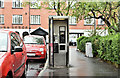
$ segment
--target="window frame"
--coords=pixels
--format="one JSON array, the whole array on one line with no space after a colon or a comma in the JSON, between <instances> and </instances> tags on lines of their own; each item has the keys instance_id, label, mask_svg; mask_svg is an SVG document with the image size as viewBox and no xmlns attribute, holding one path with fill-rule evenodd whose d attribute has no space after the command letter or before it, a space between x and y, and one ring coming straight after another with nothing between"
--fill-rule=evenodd
<instances>
[{"instance_id":1,"label":"window frame","mask_svg":"<svg viewBox=\"0 0 120 78\"><path fill-rule=\"evenodd\" d=\"M18 4L20 1L19 7L15 6L17 4L14 4L18 1L16 0L12 0L12 8L15 9L22 9L23 8L22 5L22 0L19 0Z\"/></svg>"},{"instance_id":2,"label":"window frame","mask_svg":"<svg viewBox=\"0 0 120 78\"><path fill-rule=\"evenodd\" d=\"M0 20L1 20L0 24L4 24L4 15L2 14L0 15L1 19Z\"/></svg>"},{"instance_id":3,"label":"window frame","mask_svg":"<svg viewBox=\"0 0 120 78\"><path fill-rule=\"evenodd\" d=\"M69 25L77 25L76 18L77 17L71 17L70 15L69 20ZM75 21L75 22L74 23L74 21Z\"/></svg>"},{"instance_id":4,"label":"window frame","mask_svg":"<svg viewBox=\"0 0 120 78\"><path fill-rule=\"evenodd\" d=\"M40 15L31 15L30 18L30 24L33 25L40 25L41 23L40 19ZM36 20L36 21L35 22L35 20Z\"/></svg>"},{"instance_id":5,"label":"window frame","mask_svg":"<svg viewBox=\"0 0 120 78\"><path fill-rule=\"evenodd\" d=\"M1 1L0 5L1 3L1 7L0 8L4 8L4 0L0 0Z\"/></svg>"},{"instance_id":6,"label":"window frame","mask_svg":"<svg viewBox=\"0 0 120 78\"><path fill-rule=\"evenodd\" d=\"M92 26L94 25L94 19L96 18L90 18L88 17L84 19L84 26L89 26L87 25ZM88 20L92 20L91 23L87 24L86 21Z\"/></svg>"},{"instance_id":7,"label":"window frame","mask_svg":"<svg viewBox=\"0 0 120 78\"><path fill-rule=\"evenodd\" d=\"M39 9L39 8L41 5L41 1L35 0L34 1L32 0L30 2L30 9ZM34 4L32 6L31 4L34 2ZM36 5L36 3L37 3L37 4ZM35 6L34 7L34 5L35 5ZM39 7L36 7L37 6Z\"/></svg>"},{"instance_id":8,"label":"window frame","mask_svg":"<svg viewBox=\"0 0 120 78\"><path fill-rule=\"evenodd\" d=\"M104 21L100 18L98 20L98 25L105 25ZM103 21L102 22L102 23L99 22Z\"/></svg>"},{"instance_id":9,"label":"window frame","mask_svg":"<svg viewBox=\"0 0 120 78\"><path fill-rule=\"evenodd\" d=\"M12 18L12 24L18 24L16 25L21 24L19 25L23 24L23 16L21 15L13 15ZM21 23L16 23L20 21L18 20L20 20ZM20 19L18 19L19 17ZM16 16L16 17L15 18L15 16ZM17 18L17 19L16 20L16 18Z\"/></svg>"}]
</instances>

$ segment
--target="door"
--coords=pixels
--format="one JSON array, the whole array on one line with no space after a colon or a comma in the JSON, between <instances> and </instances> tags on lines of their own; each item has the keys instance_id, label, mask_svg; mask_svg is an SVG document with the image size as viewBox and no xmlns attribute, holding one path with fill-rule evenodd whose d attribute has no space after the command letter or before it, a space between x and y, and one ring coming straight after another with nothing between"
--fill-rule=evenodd
<instances>
[{"instance_id":1,"label":"door","mask_svg":"<svg viewBox=\"0 0 120 78\"><path fill-rule=\"evenodd\" d=\"M14 62L13 66L15 75L18 76L19 76L20 70L22 66L22 64L23 52L15 52L15 46L20 46L20 42L16 34L14 33L12 33L11 36L11 53L13 54L14 58Z\"/></svg>"},{"instance_id":2,"label":"door","mask_svg":"<svg viewBox=\"0 0 120 78\"><path fill-rule=\"evenodd\" d=\"M25 62L26 54L24 48L25 50L25 46L23 45L23 41L21 39L19 35L16 35L19 43L18 46L22 47L23 51L20 53L22 53L21 64L24 64Z\"/></svg>"}]
</instances>

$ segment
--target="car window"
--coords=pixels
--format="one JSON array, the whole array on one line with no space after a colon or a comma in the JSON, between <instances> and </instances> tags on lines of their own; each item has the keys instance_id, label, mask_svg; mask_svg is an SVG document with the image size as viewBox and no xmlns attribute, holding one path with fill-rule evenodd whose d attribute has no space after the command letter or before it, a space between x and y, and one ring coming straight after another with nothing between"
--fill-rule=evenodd
<instances>
[{"instance_id":1,"label":"car window","mask_svg":"<svg viewBox=\"0 0 120 78\"><path fill-rule=\"evenodd\" d=\"M11 36L11 50L14 50L15 46L20 46L19 40L18 39L15 33L12 33Z\"/></svg>"},{"instance_id":2,"label":"car window","mask_svg":"<svg viewBox=\"0 0 120 78\"><path fill-rule=\"evenodd\" d=\"M0 33L0 52L7 52L7 48L8 38L8 34L6 33Z\"/></svg>"},{"instance_id":3,"label":"car window","mask_svg":"<svg viewBox=\"0 0 120 78\"><path fill-rule=\"evenodd\" d=\"M43 38L41 37L29 36L25 36L24 39L24 43L27 44L44 44Z\"/></svg>"},{"instance_id":4,"label":"car window","mask_svg":"<svg viewBox=\"0 0 120 78\"><path fill-rule=\"evenodd\" d=\"M23 47L23 41L22 43L21 39L19 35L16 35L20 46Z\"/></svg>"}]
</instances>

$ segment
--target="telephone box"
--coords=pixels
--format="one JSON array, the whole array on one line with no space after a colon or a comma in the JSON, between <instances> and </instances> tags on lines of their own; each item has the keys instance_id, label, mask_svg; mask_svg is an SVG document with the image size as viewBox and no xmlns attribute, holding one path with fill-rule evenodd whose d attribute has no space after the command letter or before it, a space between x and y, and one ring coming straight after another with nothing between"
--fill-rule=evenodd
<instances>
[{"instance_id":1,"label":"telephone box","mask_svg":"<svg viewBox=\"0 0 120 78\"><path fill-rule=\"evenodd\" d=\"M49 16L49 65L50 67L63 66L69 66L69 25L68 16Z\"/></svg>"}]
</instances>

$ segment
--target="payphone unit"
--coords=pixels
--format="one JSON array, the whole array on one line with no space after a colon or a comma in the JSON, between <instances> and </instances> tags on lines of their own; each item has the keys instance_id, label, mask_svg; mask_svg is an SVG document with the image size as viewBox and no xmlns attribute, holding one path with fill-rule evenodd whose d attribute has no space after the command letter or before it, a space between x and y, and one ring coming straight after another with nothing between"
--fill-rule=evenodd
<instances>
[{"instance_id":1,"label":"payphone unit","mask_svg":"<svg viewBox=\"0 0 120 78\"><path fill-rule=\"evenodd\" d=\"M68 66L69 64L69 28L68 17L66 16L49 16L49 66L55 67L58 66Z\"/></svg>"}]
</instances>

